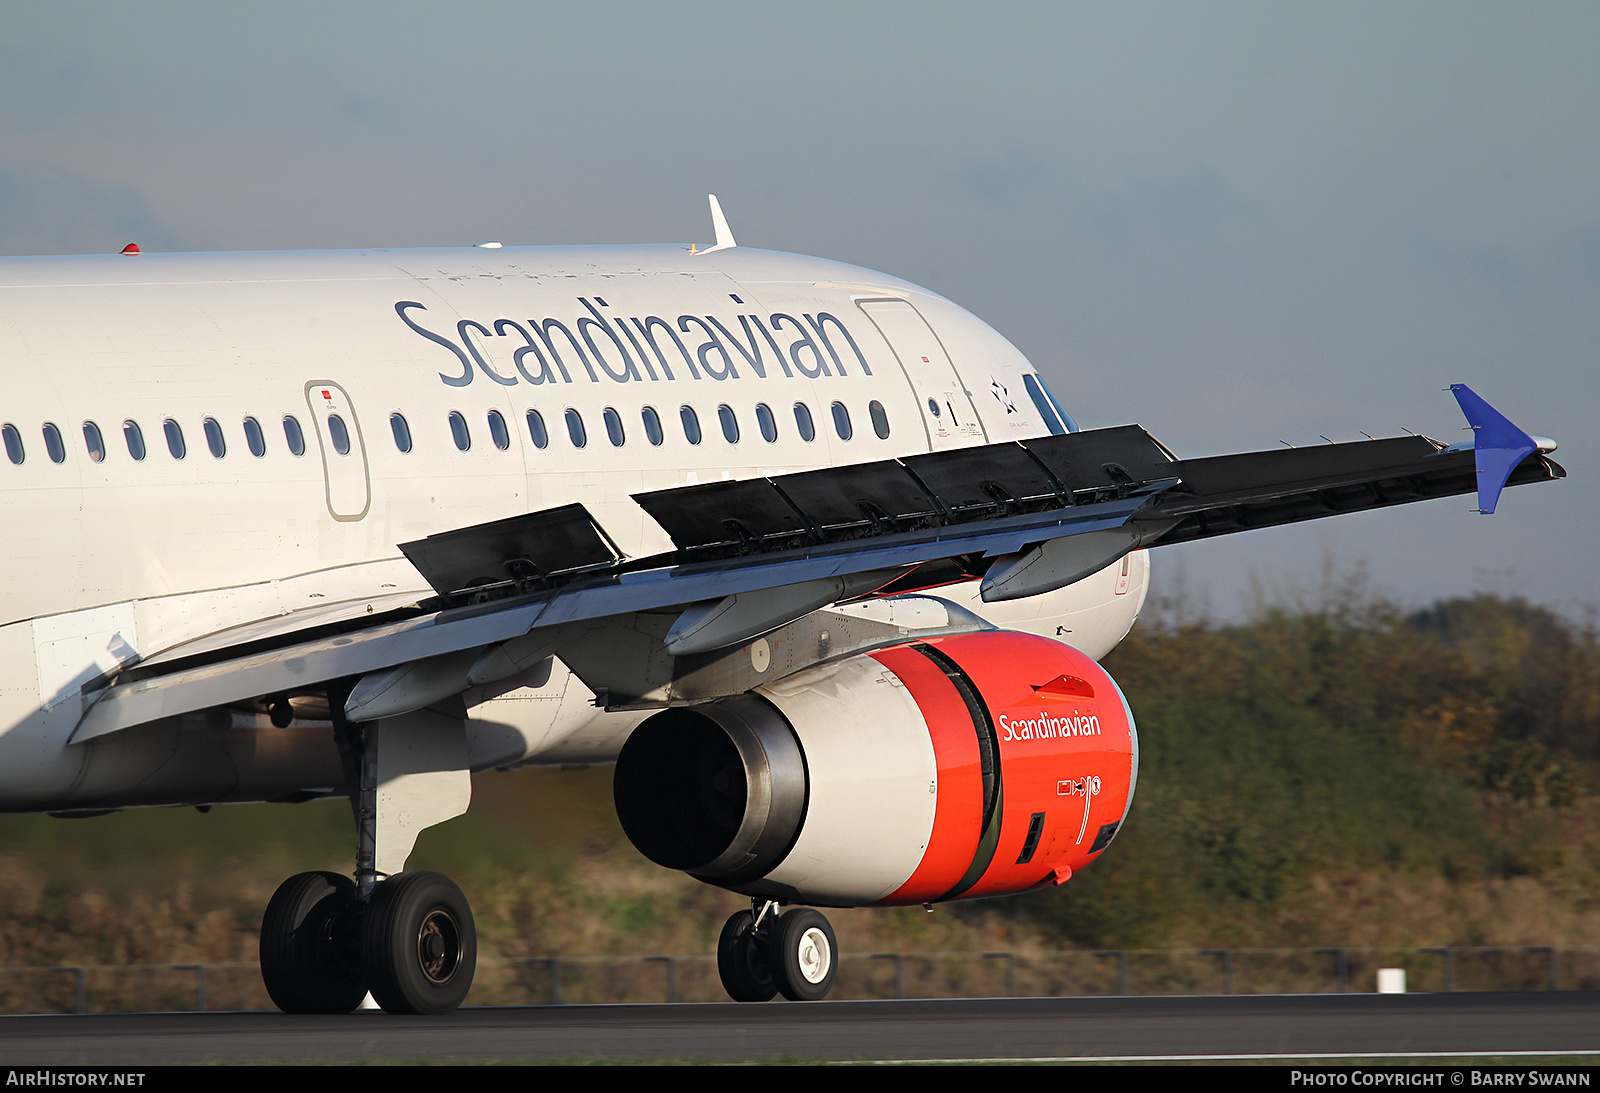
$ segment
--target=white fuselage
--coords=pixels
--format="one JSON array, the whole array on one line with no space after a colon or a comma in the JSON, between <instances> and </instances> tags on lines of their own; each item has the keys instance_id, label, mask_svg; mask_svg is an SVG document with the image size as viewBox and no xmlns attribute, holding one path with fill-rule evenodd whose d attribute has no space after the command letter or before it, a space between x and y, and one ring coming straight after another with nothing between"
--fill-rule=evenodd
<instances>
[{"instance_id":1,"label":"white fuselage","mask_svg":"<svg viewBox=\"0 0 1600 1093\"><path fill-rule=\"evenodd\" d=\"M580 501L629 556L656 554L672 544L628 495L697 482L779 473L1043 435L1049 430L1022 379L1035 370L1007 340L949 301L896 279L840 263L740 248L699 255L678 246L0 259L0 367L6 371L0 482L7 517L0 619L0 811L285 798L323 790L339 779L329 726L302 721L278 731L251 713L220 711L68 746L83 709L82 685L124 665L258 621L348 617L413 599L427 587L395 546L436 532ZM473 767L609 760L640 715L599 713L586 689L559 665L506 694L473 693ZM982 606L969 585L945 591L994 622L1058 637L1100 657L1128 631L1145 597L1144 552L1049 597ZM796 406L811 418L813 437L803 437Z\"/></svg>"}]
</instances>

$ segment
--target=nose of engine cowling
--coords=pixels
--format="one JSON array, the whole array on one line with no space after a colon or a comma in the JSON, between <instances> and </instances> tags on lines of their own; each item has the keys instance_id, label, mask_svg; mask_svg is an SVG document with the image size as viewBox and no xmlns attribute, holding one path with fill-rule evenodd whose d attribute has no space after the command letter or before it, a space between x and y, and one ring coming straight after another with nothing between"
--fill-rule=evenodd
<instances>
[{"instance_id":1,"label":"nose of engine cowling","mask_svg":"<svg viewBox=\"0 0 1600 1093\"><path fill-rule=\"evenodd\" d=\"M942 898L973 898L1003 894L1067 880L1107 848L1127 816L1137 772L1137 733L1132 713L1118 684L1089 654L1058 641L1029 634L998 632L938 640L937 649L959 668L988 707L999 761L1000 789L995 827L985 830L985 841L993 841L981 874Z\"/></svg>"}]
</instances>

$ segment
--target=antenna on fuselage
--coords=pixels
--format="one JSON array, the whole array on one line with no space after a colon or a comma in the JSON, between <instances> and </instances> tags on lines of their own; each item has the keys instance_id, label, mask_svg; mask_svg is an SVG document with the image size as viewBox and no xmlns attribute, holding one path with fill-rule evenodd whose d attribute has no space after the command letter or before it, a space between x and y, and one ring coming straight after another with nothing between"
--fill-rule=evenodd
<instances>
[{"instance_id":1,"label":"antenna on fuselage","mask_svg":"<svg viewBox=\"0 0 1600 1093\"><path fill-rule=\"evenodd\" d=\"M737 244L732 234L725 216L715 194L708 195L715 237L714 245L696 253L707 254L720 250L735 248Z\"/></svg>"}]
</instances>

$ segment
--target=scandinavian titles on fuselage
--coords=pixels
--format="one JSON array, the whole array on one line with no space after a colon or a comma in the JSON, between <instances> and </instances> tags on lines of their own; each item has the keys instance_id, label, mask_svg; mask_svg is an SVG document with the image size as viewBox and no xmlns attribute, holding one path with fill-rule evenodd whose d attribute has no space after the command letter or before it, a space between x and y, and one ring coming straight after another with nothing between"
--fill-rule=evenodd
<instances>
[{"instance_id":1,"label":"scandinavian titles on fuselage","mask_svg":"<svg viewBox=\"0 0 1600 1093\"><path fill-rule=\"evenodd\" d=\"M1101 726L1095 714L1083 715L1074 709L1073 715L1062 717L1053 716L1042 712L1035 717L1023 719L1013 719L1004 714L999 715L998 722L1002 740L1049 739L1067 737L1101 735Z\"/></svg>"},{"instance_id":2,"label":"scandinavian titles on fuselage","mask_svg":"<svg viewBox=\"0 0 1600 1093\"><path fill-rule=\"evenodd\" d=\"M683 378L729 380L751 374L764 380L770 374L811 379L849 375L851 366L871 377L872 369L854 337L841 320L831 312L800 313L739 314L725 321L713 315L678 315L674 323L657 315L615 317L603 297L578 297L578 313L572 318L458 320L454 340L425 325L427 306L414 300L395 303L396 314L413 332L451 352L458 362L459 372L439 374L446 386L462 387L472 383L478 371L497 385L571 383L586 376L590 382L675 381Z\"/></svg>"}]
</instances>

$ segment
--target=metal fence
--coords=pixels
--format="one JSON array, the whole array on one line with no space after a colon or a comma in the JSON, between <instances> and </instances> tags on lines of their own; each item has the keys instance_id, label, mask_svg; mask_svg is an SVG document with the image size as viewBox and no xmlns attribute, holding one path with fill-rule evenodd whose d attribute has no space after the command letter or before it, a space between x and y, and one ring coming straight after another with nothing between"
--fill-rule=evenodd
<instances>
[{"instance_id":1,"label":"metal fence","mask_svg":"<svg viewBox=\"0 0 1600 1093\"><path fill-rule=\"evenodd\" d=\"M833 998L882 999L966 997L1255 994L1371 992L1380 968L1404 968L1409 991L1452 991L1600 989L1600 946L1478 947L935 952L847 954L841 957ZM149 964L0 968L0 1014L272 1009L254 962L203 964ZM648 955L514 958L481 957L468 1005L503 1005L726 1001L712 955Z\"/></svg>"}]
</instances>

